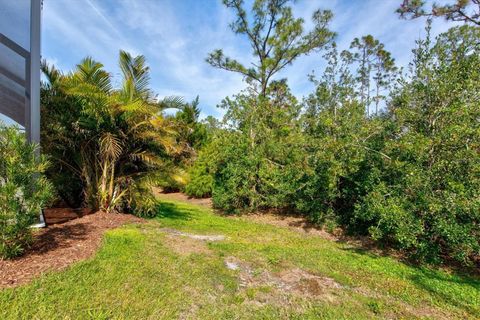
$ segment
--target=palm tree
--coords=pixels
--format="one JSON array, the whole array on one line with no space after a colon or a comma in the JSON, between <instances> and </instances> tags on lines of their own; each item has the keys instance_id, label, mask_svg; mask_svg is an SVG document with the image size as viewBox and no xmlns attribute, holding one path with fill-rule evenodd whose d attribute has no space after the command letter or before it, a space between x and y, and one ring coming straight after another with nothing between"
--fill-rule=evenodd
<instances>
[{"instance_id":1,"label":"palm tree","mask_svg":"<svg viewBox=\"0 0 480 320\"><path fill-rule=\"evenodd\" d=\"M119 67L122 72L122 83L119 89L113 87L110 74L104 70L103 65L88 57L82 60L70 74L62 75L53 68L44 65L43 69L49 82L43 85L45 91L56 89L54 95L63 97L69 101L69 106L75 105L75 119L68 119L65 124L61 117L54 118L58 123L45 123L43 127L66 126L75 132L65 137L48 138L44 151L58 156L53 160L74 175L81 181L84 202L93 209L99 209L109 212L117 210L130 210L141 205L139 199L152 202L148 195L149 185L153 178L165 165L170 155L180 151L175 139L177 130L174 123L163 115L163 109L182 106L184 101L177 97L170 97L160 100L155 97L149 86L149 69L143 56L132 57L128 52L120 51ZM55 108L47 103L44 107L48 112ZM59 108L56 114L66 111Z\"/></svg>"}]
</instances>

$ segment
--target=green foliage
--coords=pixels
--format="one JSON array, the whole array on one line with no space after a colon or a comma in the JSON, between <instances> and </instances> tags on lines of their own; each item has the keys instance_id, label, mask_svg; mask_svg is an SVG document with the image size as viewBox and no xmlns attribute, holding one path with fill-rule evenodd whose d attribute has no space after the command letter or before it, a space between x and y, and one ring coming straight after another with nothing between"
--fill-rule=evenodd
<instances>
[{"instance_id":1,"label":"green foliage","mask_svg":"<svg viewBox=\"0 0 480 320\"><path fill-rule=\"evenodd\" d=\"M169 163L170 170L165 170L158 178L156 184L159 187L165 192L174 192L185 191L187 183L189 182L189 173L194 161L198 156L198 152L206 145L210 135L210 131L207 124L199 120L200 116L199 97L197 96L191 103L182 103L179 107L175 115L168 117L175 126L175 139L176 143L179 147L180 152L173 154Z\"/></svg>"},{"instance_id":2,"label":"green foliage","mask_svg":"<svg viewBox=\"0 0 480 320\"><path fill-rule=\"evenodd\" d=\"M31 232L30 227L38 218L42 208L50 201L53 195L53 188L43 175L48 165L46 158L42 156L36 156L37 146L27 142L24 136L17 128L9 127L0 124L0 244L0 258L11 258L21 254L31 241Z\"/></svg>"},{"instance_id":3,"label":"green foliage","mask_svg":"<svg viewBox=\"0 0 480 320\"><path fill-rule=\"evenodd\" d=\"M214 159L213 159L215 150L212 142L208 147L199 152L198 158L195 161L189 171L189 181L185 188L185 193L190 196L198 198L210 197L212 195L213 181Z\"/></svg>"},{"instance_id":4,"label":"green foliage","mask_svg":"<svg viewBox=\"0 0 480 320\"><path fill-rule=\"evenodd\" d=\"M453 0L450 2L443 2L439 4L434 2L430 9L425 9L427 1L422 0L403 0L403 1L400 7L397 11L401 17L410 18L415 18L427 16L428 17L442 17L449 21L458 21L478 26L480 26L480 1L476 0Z\"/></svg>"},{"instance_id":5,"label":"green foliage","mask_svg":"<svg viewBox=\"0 0 480 320\"><path fill-rule=\"evenodd\" d=\"M115 211L133 211L137 208L149 206L139 204L143 201L150 204L148 184L153 184L155 177L167 170L172 155L180 152L181 148L175 138L177 131L175 123L163 115L162 111L166 108L179 107L183 101L175 97L158 100L149 88L149 71L143 56L134 57L121 50L119 63L123 78L121 88L113 88L110 74L106 72L101 64L90 58L84 59L71 74L63 75L52 67L44 66L44 71L49 81L42 86L42 146L44 151L51 156L54 165L49 174L64 200L74 205L84 204L96 210ZM142 195L141 190L148 194Z\"/></svg>"},{"instance_id":6,"label":"green foliage","mask_svg":"<svg viewBox=\"0 0 480 320\"><path fill-rule=\"evenodd\" d=\"M171 161L166 164L166 168L157 173L154 185L162 190L162 191L167 193L184 191L187 184L189 180L189 176L188 171L184 170L185 163L175 161ZM187 158L188 161L192 161L191 158ZM177 158L173 160L178 160Z\"/></svg>"},{"instance_id":7,"label":"green foliage","mask_svg":"<svg viewBox=\"0 0 480 320\"><path fill-rule=\"evenodd\" d=\"M287 87L284 81L270 83L266 97L258 97L254 92L246 91L236 96L234 100L228 98L223 101L223 107L227 109L224 122L227 129L220 132L217 143L219 147L216 166L214 172L213 201L216 206L233 212L238 209L250 211L265 208L288 208L291 203L290 198L296 193L304 161L304 154L300 149L303 141L299 118L300 106Z\"/></svg>"},{"instance_id":8,"label":"green foliage","mask_svg":"<svg viewBox=\"0 0 480 320\"><path fill-rule=\"evenodd\" d=\"M344 54L339 55L334 45L331 50L325 56L328 62L327 68L319 80L312 76L312 80L316 85L316 91L305 100L306 107L302 120L305 124L305 134L307 139L306 148L308 155L308 166L303 177L303 185L297 194L296 201L296 208L310 216L313 221L321 223L327 220L345 219L338 216L338 210L347 211L352 207L355 197L351 188L357 188L353 175L361 169L361 165L369 152L373 152L369 147L370 141L382 130L378 120L368 119L365 112L365 104L360 103L362 92L358 92L355 87L358 78L350 72L350 60L345 58Z\"/></svg>"},{"instance_id":9,"label":"green foliage","mask_svg":"<svg viewBox=\"0 0 480 320\"><path fill-rule=\"evenodd\" d=\"M393 129L385 143L384 152L389 154L392 160L384 161L382 171L373 178L378 183L358 206L353 223L368 223L370 232L374 238L392 242L413 254L416 258L434 261L444 258L453 259L465 264L471 263L480 253L480 152L480 123L480 113L478 95L480 88L480 52L478 48L480 29L465 26L454 28L440 36L432 48L428 40L419 42L412 68L412 79L406 83L396 95L389 109Z\"/></svg>"},{"instance_id":10,"label":"green foliage","mask_svg":"<svg viewBox=\"0 0 480 320\"><path fill-rule=\"evenodd\" d=\"M212 173L214 178L212 195L214 205L230 212L271 208L284 209L292 206L292 199L299 188L300 179L306 163L305 154L302 150L303 138L300 117L301 106L290 92L286 80L273 80L275 75L300 57L322 48L335 36L327 27L333 15L330 11L317 10L312 14L313 27L311 31L305 32L303 19L294 17L288 1L260 0L254 1L251 10L247 13L242 0L225 0L224 5L235 12L236 19L231 25L232 31L246 37L250 43L256 60L250 68L231 58L224 56L222 50L215 50L206 60L214 67L242 74L249 85L247 89L232 99L226 98L220 106L227 110L223 122L224 130L219 133L219 141L218 160Z\"/></svg>"},{"instance_id":11,"label":"green foliage","mask_svg":"<svg viewBox=\"0 0 480 320\"><path fill-rule=\"evenodd\" d=\"M388 102L386 114L375 117L366 117L362 111L363 95L362 90L355 89L358 84L363 85L363 70L358 68L359 77L350 74L351 56L343 54L339 59L334 50L326 56L330 63L320 80L314 79L318 89L306 99L305 124L308 141L309 166L304 179L305 184L298 194L296 207L317 222L336 220L352 232L369 235L384 245L395 246L419 261L438 262L445 260L455 260L463 264L471 264L480 254L479 199L479 120L478 95L480 78L478 41L480 37L478 28L466 27L452 29L439 37L433 47L429 38L418 43L412 64L410 78L404 80Z\"/></svg>"},{"instance_id":12,"label":"green foliage","mask_svg":"<svg viewBox=\"0 0 480 320\"><path fill-rule=\"evenodd\" d=\"M176 137L177 141L184 146L185 158L184 160L188 160L195 151L201 149L205 144L208 138L208 132L204 123L200 122L200 118L199 97L198 97L190 103L185 103L175 115L174 119L177 124L178 130Z\"/></svg>"},{"instance_id":13,"label":"green foliage","mask_svg":"<svg viewBox=\"0 0 480 320\"><path fill-rule=\"evenodd\" d=\"M245 71L249 86L245 91L222 102L221 106L227 110L221 129L217 130L212 148L216 156L203 156L191 172L195 177L191 186L209 185L212 178L212 194L214 206L231 212L271 209L292 209L305 214L314 222L342 226L349 232L366 235L384 245L394 246L418 261L437 262L452 260L467 265L477 261L480 254L480 165L479 92L480 77L479 28L464 26L454 28L438 37L432 46L430 38L418 42L409 76L402 78L390 54L379 41L370 36L354 40L349 50L338 54L335 43L325 55L328 65L320 78L310 76L317 89L300 104L291 94L285 81L264 82L255 78L268 68L268 64L258 70L237 70L240 65L228 65L233 61L210 58L212 65L233 71ZM245 12L232 1L237 13L236 32L249 36L258 29L249 29ZM258 16L263 7L259 5L252 16ZM375 105L376 113L368 114L371 104ZM255 49L255 39L249 38Z\"/></svg>"},{"instance_id":14,"label":"green foliage","mask_svg":"<svg viewBox=\"0 0 480 320\"><path fill-rule=\"evenodd\" d=\"M233 132L226 132L222 139L222 148L220 151L221 156L216 164L216 168L214 172L213 195L213 203L215 207L221 208L230 213L236 212L239 210L253 210L257 208L260 200L257 190L257 173L260 166L259 158L249 150L248 140L239 133Z\"/></svg>"}]
</instances>

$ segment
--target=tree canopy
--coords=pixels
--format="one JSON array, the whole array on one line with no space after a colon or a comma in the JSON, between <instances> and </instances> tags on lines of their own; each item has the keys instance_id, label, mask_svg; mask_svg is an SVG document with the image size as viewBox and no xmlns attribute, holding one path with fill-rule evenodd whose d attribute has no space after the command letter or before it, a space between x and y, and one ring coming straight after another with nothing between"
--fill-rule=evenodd
<instances>
[{"instance_id":1,"label":"tree canopy","mask_svg":"<svg viewBox=\"0 0 480 320\"><path fill-rule=\"evenodd\" d=\"M292 63L299 57L310 53L321 48L331 41L334 35L327 27L333 15L329 10L316 10L311 17L314 24L313 30L305 32L303 19L293 17L292 9L288 4L293 1L287 0L255 0L251 9L251 13L244 9L244 0L223 0L224 5L235 13L237 19L229 25L234 33L245 36L248 40L256 59L250 66L243 64L235 59L225 56L222 49L218 49L209 54L207 62L217 68L238 73L244 76L249 83L256 83L259 87L259 94L265 97L268 86L275 74Z\"/></svg>"}]
</instances>

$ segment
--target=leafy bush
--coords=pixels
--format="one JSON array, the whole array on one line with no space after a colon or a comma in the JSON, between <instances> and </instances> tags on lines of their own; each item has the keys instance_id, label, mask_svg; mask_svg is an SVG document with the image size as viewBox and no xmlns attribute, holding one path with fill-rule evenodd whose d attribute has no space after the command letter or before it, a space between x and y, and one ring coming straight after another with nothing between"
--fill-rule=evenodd
<instances>
[{"instance_id":1,"label":"leafy bush","mask_svg":"<svg viewBox=\"0 0 480 320\"><path fill-rule=\"evenodd\" d=\"M212 200L214 207L223 209L228 213L235 213L241 211L249 211L257 208L260 201L259 195L256 191L256 172L255 168L259 167L259 163L255 156L248 149L248 143L241 134L235 133L225 132L222 138L222 148L220 152L221 155L216 163L212 192Z\"/></svg>"},{"instance_id":2,"label":"leafy bush","mask_svg":"<svg viewBox=\"0 0 480 320\"><path fill-rule=\"evenodd\" d=\"M229 212L248 211L260 209L295 208L317 223L338 223L350 232L369 236L380 243L398 248L417 261L438 263L454 260L465 265L478 261L480 254L480 120L480 69L479 28L465 26L454 28L439 36L433 44L429 37L418 42L409 76L398 80L393 66L387 73L366 74L358 54L338 54L334 47L326 56L330 62L319 81L312 77L317 89L306 99L301 110L281 82L271 84L265 97L258 97L254 87L224 101L222 105L227 111L224 120L224 129L217 134L217 145L212 147L218 154L208 169L199 161L192 171L192 186L200 189L198 181L212 177L212 196L214 205ZM371 48L367 42L360 44L393 62L380 44L374 41ZM386 101L385 111L372 115L367 111L370 106L379 106L379 101ZM372 79L376 81L377 97L371 98L367 89ZM382 90L392 88L388 100ZM380 69L382 63L371 66Z\"/></svg>"},{"instance_id":3,"label":"leafy bush","mask_svg":"<svg viewBox=\"0 0 480 320\"><path fill-rule=\"evenodd\" d=\"M300 106L296 99L291 93L285 81L275 81L268 86L265 97L257 97L254 90L247 90L235 96L235 100L226 98L221 104L227 111L223 121L228 129L217 133L215 169L213 171L213 202L215 206L231 211L251 211L270 208L281 209L291 208L294 196L299 187L299 181L303 174L305 161L305 153L302 149L303 139L301 132L301 124L299 120Z\"/></svg>"},{"instance_id":4,"label":"leafy bush","mask_svg":"<svg viewBox=\"0 0 480 320\"><path fill-rule=\"evenodd\" d=\"M32 240L30 227L37 219L41 209L45 206L52 197L53 188L43 175L47 167L48 163L44 157L35 157L37 146L27 142L23 134L19 132L17 128L7 127L0 123L0 243L0 257L9 258L20 255Z\"/></svg>"},{"instance_id":5,"label":"leafy bush","mask_svg":"<svg viewBox=\"0 0 480 320\"><path fill-rule=\"evenodd\" d=\"M189 172L189 181L185 188L185 193L190 196L198 198L203 198L208 197L212 195L213 181L213 174L212 176L213 167L211 163L211 155L209 154L210 150L206 150L199 153L199 155L197 159L190 169Z\"/></svg>"},{"instance_id":6,"label":"leafy bush","mask_svg":"<svg viewBox=\"0 0 480 320\"><path fill-rule=\"evenodd\" d=\"M189 179L187 171L183 169L183 164L170 162L156 174L154 186L160 188L164 192L168 193L177 192L183 192Z\"/></svg>"},{"instance_id":7,"label":"leafy bush","mask_svg":"<svg viewBox=\"0 0 480 320\"><path fill-rule=\"evenodd\" d=\"M429 40L420 42L415 52L415 62L411 81L407 82L395 96L389 110L393 130L387 137L383 151L392 157L384 160L380 170L372 171L367 179L376 182L363 200L358 203L351 225L366 225L372 237L383 242L389 242L413 255L416 259L437 262L443 259L452 259L467 265L480 256L480 112L478 94L480 90L480 51L478 45L480 29L465 26L454 28L439 37L432 48Z\"/></svg>"}]
</instances>

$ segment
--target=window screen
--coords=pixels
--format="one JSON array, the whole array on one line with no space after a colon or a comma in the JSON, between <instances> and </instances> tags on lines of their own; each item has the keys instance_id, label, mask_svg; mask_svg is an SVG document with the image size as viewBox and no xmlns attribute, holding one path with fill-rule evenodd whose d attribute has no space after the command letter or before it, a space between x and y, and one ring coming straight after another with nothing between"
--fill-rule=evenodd
<instances>
[{"instance_id":1,"label":"window screen","mask_svg":"<svg viewBox=\"0 0 480 320\"><path fill-rule=\"evenodd\" d=\"M39 0L0 0L0 113L4 115L3 119L7 117L22 126L28 128L30 123L31 104L30 106L31 89L30 50L32 25L30 20L32 16L32 3Z\"/></svg>"}]
</instances>

